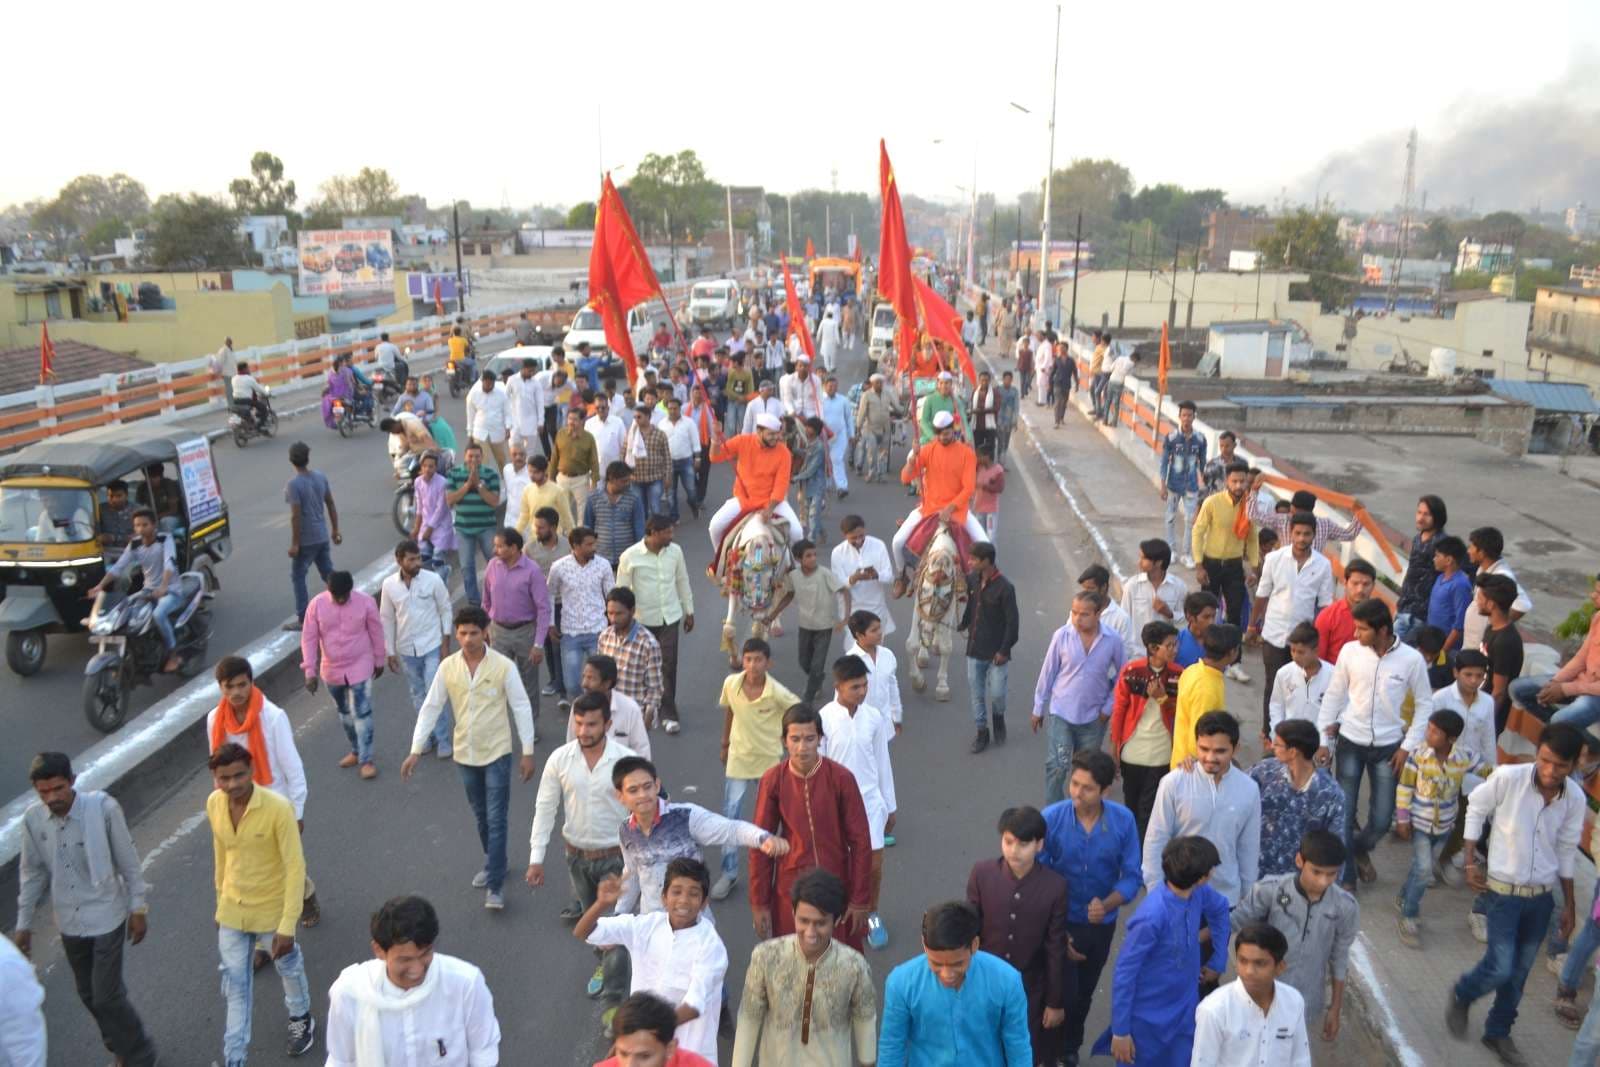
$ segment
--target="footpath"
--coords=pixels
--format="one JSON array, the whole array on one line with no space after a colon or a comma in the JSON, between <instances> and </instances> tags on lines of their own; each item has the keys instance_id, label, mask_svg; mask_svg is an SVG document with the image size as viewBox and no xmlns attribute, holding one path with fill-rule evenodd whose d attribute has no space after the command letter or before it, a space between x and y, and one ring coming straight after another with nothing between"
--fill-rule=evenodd
<instances>
[{"instance_id":1,"label":"footpath","mask_svg":"<svg viewBox=\"0 0 1600 1067\"><path fill-rule=\"evenodd\" d=\"M1463 886L1431 888L1424 898L1420 920L1424 949L1411 949L1399 942L1395 901L1410 867L1411 846L1390 835L1373 853L1378 881L1360 886L1361 932L1351 954L1343 1028L1365 1027L1384 1049L1384 1062L1416 1067L1445 1063L1458 1067L1492 1067L1501 1061L1479 1043L1489 998L1474 1004L1467 1042L1453 1041L1444 1026L1445 1007L1455 979L1478 964L1485 947L1474 939L1467 922L1473 895ZM1062 428L1053 427L1053 410L1023 396L1007 467L1042 463L1076 521L1079 558L1099 560L1113 572L1114 588L1138 573L1139 541L1164 535L1163 505L1152 477L1121 452L1111 429L1089 419L1087 389L1075 390ZM1567 1064L1575 1037L1552 1013L1556 981L1543 948L1526 985L1514 1038L1530 1064L1552 1067ZM1228 703L1244 724L1239 761L1246 768L1262 758L1258 725L1264 680L1258 651L1246 648L1241 663L1251 679L1249 685L1227 680ZM1576 879L1580 927L1594 898L1595 867L1580 854ZM978 367L989 366L996 380L1016 363L993 338L979 353ZM1312 1025L1313 1056L1320 1065L1333 1059ZM1171 571L1192 590L1199 588L1192 570L1175 563ZM1592 970L1579 993L1579 1010L1587 1009Z\"/></svg>"}]
</instances>

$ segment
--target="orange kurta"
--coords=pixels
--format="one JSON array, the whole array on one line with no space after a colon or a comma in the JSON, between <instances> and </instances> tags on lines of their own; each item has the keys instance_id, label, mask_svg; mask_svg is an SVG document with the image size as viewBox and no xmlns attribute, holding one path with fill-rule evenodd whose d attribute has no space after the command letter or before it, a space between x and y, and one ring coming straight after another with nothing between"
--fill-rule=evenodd
<instances>
[{"instance_id":1,"label":"orange kurta","mask_svg":"<svg viewBox=\"0 0 1600 1067\"><path fill-rule=\"evenodd\" d=\"M757 434L741 434L725 441L720 449L713 447L711 458L713 462L736 461L734 491L743 511L783 503L789 487L792 468L791 452L781 442L771 447L764 446Z\"/></svg>"},{"instance_id":2,"label":"orange kurta","mask_svg":"<svg viewBox=\"0 0 1600 1067\"><path fill-rule=\"evenodd\" d=\"M945 445L936 441L923 445L917 453L910 468L902 471L902 481L909 485L918 477L922 478L921 513L925 517L935 514L947 506L954 505L953 522L960 524L965 522L970 501L975 489L976 457L972 447L959 440Z\"/></svg>"}]
</instances>

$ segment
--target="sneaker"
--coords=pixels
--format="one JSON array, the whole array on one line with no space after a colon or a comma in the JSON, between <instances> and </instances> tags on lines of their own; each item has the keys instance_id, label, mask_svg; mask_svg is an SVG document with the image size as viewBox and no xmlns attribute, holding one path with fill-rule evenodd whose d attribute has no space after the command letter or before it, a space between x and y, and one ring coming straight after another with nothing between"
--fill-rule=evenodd
<instances>
[{"instance_id":1,"label":"sneaker","mask_svg":"<svg viewBox=\"0 0 1600 1067\"><path fill-rule=\"evenodd\" d=\"M1559 1021L1568 1029L1577 1030L1581 1025L1585 1013L1578 1008L1576 1001L1576 992L1559 991L1553 1003L1553 1010Z\"/></svg>"},{"instance_id":2,"label":"sneaker","mask_svg":"<svg viewBox=\"0 0 1600 1067\"><path fill-rule=\"evenodd\" d=\"M681 725L679 721L675 719L668 719L663 721L663 729L668 734L675 735L679 733L681 729Z\"/></svg>"},{"instance_id":3,"label":"sneaker","mask_svg":"<svg viewBox=\"0 0 1600 1067\"><path fill-rule=\"evenodd\" d=\"M1453 991L1449 995L1445 1019L1447 1028L1450 1034L1458 1040L1464 1040L1467 1034L1469 1006L1458 998Z\"/></svg>"},{"instance_id":4,"label":"sneaker","mask_svg":"<svg viewBox=\"0 0 1600 1067\"><path fill-rule=\"evenodd\" d=\"M886 848L895 846L896 840L895 835L891 834L884 834L884 844Z\"/></svg>"},{"instance_id":5,"label":"sneaker","mask_svg":"<svg viewBox=\"0 0 1600 1067\"><path fill-rule=\"evenodd\" d=\"M888 943L888 934L884 923L878 913L874 912L868 918L866 944L876 950L884 949Z\"/></svg>"},{"instance_id":6,"label":"sneaker","mask_svg":"<svg viewBox=\"0 0 1600 1067\"><path fill-rule=\"evenodd\" d=\"M1182 558L1182 565L1186 568L1193 570L1197 564L1193 556L1186 554Z\"/></svg>"},{"instance_id":7,"label":"sneaker","mask_svg":"<svg viewBox=\"0 0 1600 1067\"><path fill-rule=\"evenodd\" d=\"M488 883L488 875L486 870L481 870L472 877L471 886L476 889L482 889L487 887Z\"/></svg>"},{"instance_id":8,"label":"sneaker","mask_svg":"<svg viewBox=\"0 0 1600 1067\"><path fill-rule=\"evenodd\" d=\"M1355 858L1355 863L1360 882L1370 883L1374 882L1378 876L1370 855L1358 853Z\"/></svg>"},{"instance_id":9,"label":"sneaker","mask_svg":"<svg viewBox=\"0 0 1600 1067\"><path fill-rule=\"evenodd\" d=\"M1468 917L1470 929L1475 940L1483 944L1488 944L1488 935L1487 916L1472 911Z\"/></svg>"},{"instance_id":10,"label":"sneaker","mask_svg":"<svg viewBox=\"0 0 1600 1067\"><path fill-rule=\"evenodd\" d=\"M281 628L282 632L300 632L303 628L303 623L299 620L292 620L283 624Z\"/></svg>"},{"instance_id":11,"label":"sneaker","mask_svg":"<svg viewBox=\"0 0 1600 1067\"><path fill-rule=\"evenodd\" d=\"M301 920L301 925L308 928L316 926L321 920L320 904L315 893L313 893L304 899Z\"/></svg>"},{"instance_id":12,"label":"sneaker","mask_svg":"<svg viewBox=\"0 0 1600 1067\"><path fill-rule=\"evenodd\" d=\"M604 983L604 967L598 965L586 984L586 995L591 998L598 997L602 991Z\"/></svg>"},{"instance_id":13,"label":"sneaker","mask_svg":"<svg viewBox=\"0 0 1600 1067\"><path fill-rule=\"evenodd\" d=\"M308 1013L298 1017L291 1017L288 1023L288 1034L285 1050L289 1057L299 1057L310 1051L314 1044L316 1028L314 1018Z\"/></svg>"},{"instance_id":14,"label":"sneaker","mask_svg":"<svg viewBox=\"0 0 1600 1067\"><path fill-rule=\"evenodd\" d=\"M1007 738L1006 723L1003 715L992 715L992 732L993 740L996 745L1001 745L1005 744Z\"/></svg>"},{"instance_id":15,"label":"sneaker","mask_svg":"<svg viewBox=\"0 0 1600 1067\"><path fill-rule=\"evenodd\" d=\"M732 891L737 881L737 877L723 873L718 879L711 889L711 899L719 901L726 899Z\"/></svg>"},{"instance_id":16,"label":"sneaker","mask_svg":"<svg viewBox=\"0 0 1600 1067\"><path fill-rule=\"evenodd\" d=\"M1529 1062L1517 1047L1510 1036L1503 1036L1493 1037L1486 1035L1482 1039L1482 1044L1496 1054L1502 1064L1512 1067L1527 1067Z\"/></svg>"},{"instance_id":17,"label":"sneaker","mask_svg":"<svg viewBox=\"0 0 1600 1067\"><path fill-rule=\"evenodd\" d=\"M1245 672L1240 664L1236 663L1228 668L1225 672L1227 677L1242 684L1249 684L1251 680L1250 676Z\"/></svg>"},{"instance_id":18,"label":"sneaker","mask_svg":"<svg viewBox=\"0 0 1600 1067\"><path fill-rule=\"evenodd\" d=\"M1552 956L1548 956L1546 960L1546 968L1551 975L1559 978L1564 968L1568 958L1568 954L1564 952Z\"/></svg>"},{"instance_id":19,"label":"sneaker","mask_svg":"<svg viewBox=\"0 0 1600 1067\"><path fill-rule=\"evenodd\" d=\"M1435 863L1433 870L1433 881L1439 885L1454 888L1461 884L1461 877L1448 863Z\"/></svg>"},{"instance_id":20,"label":"sneaker","mask_svg":"<svg viewBox=\"0 0 1600 1067\"><path fill-rule=\"evenodd\" d=\"M439 760L451 760L453 757L453 748L445 746L441 746L436 749L436 755Z\"/></svg>"},{"instance_id":21,"label":"sneaker","mask_svg":"<svg viewBox=\"0 0 1600 1067\"><path fill-rule=\"evenodd\" d=\"M975 738L971 745L970 750L971 754L978 754L983 752L988 748L990 741L990 730L986 727L981 727L977 730Z\"/></svg>"},{"instance_id":22,"label":"sneaker","mask_svg":"<svg viewBox=\"0 0 1600 1067\"><path fill-rule=\"evenodd\" d=\"M603 1038L608 1041L612 1040L614 1035L613 1030L613 1023L614 1017L617 1011L617 1007L613 1006L606 1009L601 1013L600 1020L602 1024L602 1030Z\"/></svg>"},{"instance_id":23,"label":"sneaker","mask_svg":"<svg viewBox=\"0 0 1600 1067\"><path fill-rule=\"evenodd\" d=\"M541 691L542 695L548 697L555 697L559 695L559 691L552 683L543 687Z\"/></svg>"},{"instance_id":24,"label":"sneaker","mask_svg":"<svg viewBox=\"0 0 1600 1067\"><path fill-rule=\"evenodd\" d=\"M497 911L504 910L505 905L503 893L492 890L488 890L486 894L484 906L486 910Z\"/></svg>"},{"instance_id":25,"label":"sneaker","mask_svg":"<svg viewBox=\"0 0 1600 1067\"><path fill-rule=\"evenodd\" d=\"M1421 949L1422 945L1418 923L1415 919L1401 916L1396 923L1400 941L1408 947L1415 949Z\"/></svg>"}]
</instances>

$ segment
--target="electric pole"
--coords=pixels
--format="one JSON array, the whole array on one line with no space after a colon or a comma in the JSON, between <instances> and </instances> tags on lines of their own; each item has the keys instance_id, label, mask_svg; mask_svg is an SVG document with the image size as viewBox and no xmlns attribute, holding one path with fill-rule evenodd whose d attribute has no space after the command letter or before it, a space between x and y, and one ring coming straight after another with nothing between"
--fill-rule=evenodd
<instances>
[{"instance_id":1,"label":"electric pole","mask_svg":"<svg viewBox=\"0 0 1600 1067\"><path fill-rule=\"evenodd\" d=\"M1398 244L1398 254L1393 275L1390 279L1385 303L1388 311L1393 312L1396 308L1399 292L1400 278L1407 249L1410 228L1417 145L1417 130L1413 127L1407 140L1407 160L1402 190L1402 211Z\"/></svg>"},{"instance_id":2,"label":"electric pole","mask_svg":"<svg viewBox=\"0 0 1600 1067\"><path fill-rule=\"evenodd\" d=\"M452 206L453 233L455 249L458 313L465 313L465 293L463 277L461 242L461 233L459 217L459 201L455 201Z\"/></svg>"},{"instance_id":3,"label":"electric pole","mask_svg":"<svg viewBox=\"0 0 1600 1067\"><path fill-rule=\"evenodd\" d=\"M1069 347L1075 331L1076 301L1079 273L1079 256L1082 234L1082 212L1081 207L1077 213L1074 241L1073 274L1073 280L1070 315L1067 335Z\"/></svg>"},{"instance_id":4,"label":"electric pole","mask_svg":"<svg viewBox=\"0 0 1600 1067\"><path fill-rule=\"evenodd\" d=\"M1041 268L1038 304L1040 313L1047 314L1046 305L1049 272L1051 188L1053 184L1054 143L1056 123L1056 105L1059 65L1059 39L1061 8L1057 3L1052 84L1052 102L1049 129L1049 152L1043 204L1043 219L1041 239Z\"/></svg>"},{"instance_id":5,"label":"electric pole","mask_svg":"<svg viewBox=\"0 0 1600 1067\"><path fill-rule=\"evenodd\" d=\"M1167 319L1169 331L1169 336L1175 329L1176 307L1176 278L1179 267L1179 248L1181 240L1181 230L1175 237L1173 260L1172 264L1171 293L1169 300L1169 311Z\"/></svg>"},{"instance_id":6,"label":"electric pole","mask_svg":"<svg viewBox=\"0 0 1600 1067\"><path fill-rule=\"evenodd\" d=\"M1126 299L1126 295L1134 245L1134 230L1130 227L1129 234L1127 255L1125 261L1124 279L1119 309L1117 328L1121 330L1124 324L1124 319Z\"/></svg>"}]
</instances>

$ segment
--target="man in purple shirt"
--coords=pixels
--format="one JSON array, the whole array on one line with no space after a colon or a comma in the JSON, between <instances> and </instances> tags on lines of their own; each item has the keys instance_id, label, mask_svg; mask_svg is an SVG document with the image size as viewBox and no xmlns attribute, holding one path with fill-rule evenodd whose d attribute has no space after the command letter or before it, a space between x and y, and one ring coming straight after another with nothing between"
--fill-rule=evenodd
<instances>
[{"instance_id":1,"label":"man in purple shirt","mask_svg":"<svg viewBox=\"0 0 1600 1067\"><path fill-rule=\"evenodd\" d=\"M494 558L487 565L484 578L482 606L490 618L489 639L491 648L511 659L516 665L531 703L533 720L537 722L539 696L538 669L543 657L544 641L552 619L552 610L545 576L538 564L523 554L524 539L517 529L506 527L496 532L494 539Z\"/></svg>"},{"instance_id":2,"label":"man in purple shirt","mask_svg":"<svg viewBox=\"0 0 1600 1067\"><path fill-rule=\"evenodd\" d=\"M448 585L450 570L449 558L456 552L458 545L451 508L447 499L448 480L438 472L438 456L428 451L420 460L418 473L413 483L414 503L414 520L411 538L419 542L423 552L424 562Z\"/></svg>"},{"instance_id":3,"label":"man in purple shirt","mask_svg":"<svg viewBox=\"0 0 1600 1067\"><path fill-rule=\"evenodd\" d=\"M1065 783L1074 752L1081 749L1099 750L1103 742L1106 726L1113 709L1114 684L1125 662L1125 651L1120 636L1101 627L1099 617L1107 599L1101 593L1083 590L1072 599L1069 623L1054 632L1036 684L1032 726L1035 733L1048 721L1048 751L1045 769L1046 805L1063 800Z\"/></svg>"},{"instance_id":4,"label":"man in purple shirt","mask_svg":"<svg viewBox=\"0 0 1600 1067\"><path fill-rule=\"evenodd\" d=\"M335 571L329 576L326 590L311 600L306 612L301 640L306 689L314 693L318 687L318 677L327 682L339 719L353 748L338 764L342 769L360 765L360 777L369 780L378 776L373 759L373 728L370 683L382 674L386 657L384 636L377 603L369 594L354 590L353 576L347 571Z\"/></svg>"}]
</instances>

